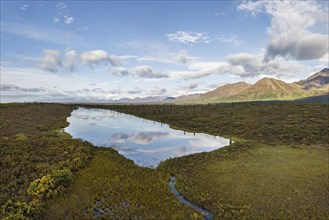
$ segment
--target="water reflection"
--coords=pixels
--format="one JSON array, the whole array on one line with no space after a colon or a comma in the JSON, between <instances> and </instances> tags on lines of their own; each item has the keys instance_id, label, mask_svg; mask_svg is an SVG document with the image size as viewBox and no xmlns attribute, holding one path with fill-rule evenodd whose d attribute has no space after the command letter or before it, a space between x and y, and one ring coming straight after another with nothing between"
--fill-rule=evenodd
<instances>
[{"instance_id":1,"label":"water reflection","mask_svg":"<svg viewBox=\"0 0 329 220\"><path fill-rule=\"evenodd\" d=\"M149 131L151 132L141 132L128 134L126 133L116 133L111 136L110 140L114 143L121 143L129 141L134 143L139 144L146 145L151 143L151 142L161 138L164 138L170 134L167 132L155 132Z\"/></svg>"},{"instance_id":2,"label":"water reflection","mask_svg":"<svg viewBox=\"0 0 329 220\"><path fill-rule=\"evenodd\" d=\"M166 124L164 124L109 110L95 109L80 108L72 112L71 116L67 119L70 124L65 130L75 138L80 138L88 141L97 146L111 147L115 149L121 154L128 158L133 160L137 165L153 168L157 166L160 162L169 158L183 156L189 154L210 151L228 145L230 140L220 137L215 137L210 135L199 133L191 133L179 130L172 129Z\"/></svg>"}]
</instances>

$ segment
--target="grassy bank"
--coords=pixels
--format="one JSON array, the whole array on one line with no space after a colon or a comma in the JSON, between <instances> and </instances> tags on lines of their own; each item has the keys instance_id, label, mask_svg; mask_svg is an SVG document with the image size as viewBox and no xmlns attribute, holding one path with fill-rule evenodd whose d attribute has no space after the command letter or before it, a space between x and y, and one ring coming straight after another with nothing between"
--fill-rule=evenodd
<instances>
[{"instance_id":1,"label":"grassy bank","mask_svg":"<svg viewBox=\"0 0 329 220\"><path fill-rule=\"evenodd\" d=\"M237 142L233 145L212 152L196 154L178 158L171 159L162 163L157 170L177 175L177 188L185 197L213 212L217 218L232 219L242 218L253 219L270 219L309 218L324 219L329 218L329 186L328 115L328 104L303 104L297 103L264 104L236 103L234 104L208 105L204 106L138 105L94 106L96 107L107 108L166 123L172 126L195 132L200 132L231 137Z\"/></svg>"}]
</instances>

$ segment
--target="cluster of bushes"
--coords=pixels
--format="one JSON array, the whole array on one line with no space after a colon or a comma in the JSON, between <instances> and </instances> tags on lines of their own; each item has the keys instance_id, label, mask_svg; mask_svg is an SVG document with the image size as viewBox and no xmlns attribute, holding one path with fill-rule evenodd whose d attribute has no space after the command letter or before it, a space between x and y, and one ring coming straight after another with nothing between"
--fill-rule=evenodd
<instances>
[{"instance_id":1,"label":"cluster of bushes","mask_svg":"<svg viewBox=\"0 0 329 220\"><path fill-rule=\"evenodd\" d=\"M17 195L13 195L13 190L12 189L8 195L2 195L2 197L9 198L1 207L0 217L9 219L37 218L42 210L44 201L54 197L63 195L65 188L69 185L73 178L73 172L85 166L88 162L92 154L92 148L88 148L87 146L82 146L76 147L70 144L67 148L63 147L63 157L68 159L48 164L43 162L39 163L31 161L24 161L19 162L18 167L20 166L19 164L31 163L23 175L27 175L27 180L23 183L13 183L9 182L12 178L8 178L7 183L16 189L26 186L26 192L14 191ZM12 172L13 170L6 169L6 172ZM41 176L33 180L33 176L37 176ZM29 183L29 179L33 181ZM5 185L3 190L6 190Z\"/></svg>"},{"instance_id":2,"label":"cluster of bushes","mask_svg":"<svg viewBox=\"0 0 329 220\"><path fill-rule=\"evenodd\" d=\"M15 202L10 199L4 204L1 207L2 217L5 219L27 219L30 217L37 217L41 211L43 205L42 202L46 199L48 199L62 194L66 186L72 181L73 177L72 172L68 169L63 169L61 170L54 170L50 173L39 178L31 182L26 192L28 196L26 201L17 201Z\"/></svg>"},{"instance_id":3,"label":"cluster of bushes","mask_svg":"<svg viewBox=\"0 0 329 220\"><path fill-rule=\"evenodd\" d=\"M1 115L5 116L0 128L0 187L1 191L0 196L0 219L36 219L40 217L46 200L54 197L63 195L65 188L69 185L73 178L73 173L86 165L90 160L93 154L93 147L90 143L79 140L73 139L61 129L67 125L66 119L74 108L70 106L55 104L21 104L17 105L8 104L0 106Z\"/></svg>"}]
</instances>

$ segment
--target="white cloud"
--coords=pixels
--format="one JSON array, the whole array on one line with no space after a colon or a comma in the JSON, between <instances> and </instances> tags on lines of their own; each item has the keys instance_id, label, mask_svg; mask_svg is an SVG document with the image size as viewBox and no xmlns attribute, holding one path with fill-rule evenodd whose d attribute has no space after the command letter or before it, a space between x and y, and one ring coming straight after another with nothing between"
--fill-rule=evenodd
<instances>
[{"instance_id":1,"label":"white cloud","mask_svg":"<svg viewBox=\"0 0 329 220\"><path fill-rule=\"evenodd\" d=\"M42 99L51 98L59 98L63 94L65 90L77 90L83 88L88 88L91 81L90 79L87 80L76 75L72 74L56 74L45 72L39 69L33 68L25 68L7 67L1 66L1 82L6 84L15 85L16 91L14 92L8 91L6 99L1 99L2 102L13 101L34 101ZM57 55L53 56L54 52L50 52L44 51L48 56L57 57ZM52 62L47 63L55 63L56 58L55 59L51 58ZM21 89L17 89L18 86Z\"/></svg>"},{"instance_id":2,"label":"white cloud","mask_svg":"<svg viewBox=\"0 0 329 220\"><path fill-rule=\"evenodd\" d=\"M182 88L189 91L191 90L195 90L199 85L199 83L191 83L187 85L180 87Z\"/></svg>"},{"instance_id":3,"label":"white cloud","mask_svg":"<svg viewBox=\"0 0 329 220\"><path fill-rule=\"evenodd\" d=\"M116 57L121 60L125 60L134 59L138 57L139 56L133 55L120 55L116 56Z\"/></svg>"},{"instance_id":4,"label":"white cloud","mask_svg":"<svg viewBox=\"0 0 329 220\"><path fill-rule=\"evenodd\" d=\"M124 67L115 67L110 69L111 74L119 76L125 76L129 75L129 74L128 70Z\"/></svg>"},{"instance_id":5,"label":"white cloud","mask_svg":"<svg viewBox=\"0 0 329 220\"><path fill-rule=\"evenodd\" d=\"M146 65L141 65L143 66L138 66L128 69L127 69L123 67L119 67L111 68L110 71L113 75L121 76L125 76L129 75L136 76L143 78L165 78L169 77L165 74L161 74L163 73L153 71L152 68Z\"/></svg>"},{"instance_id":6,"label":"white cloud","mask_svg":"<svg viewBox=\"0 0 329 220\"><path fill-rule=\"evenodd\" d=\"M156 87L152 87L149 91L151 95L165 95L167 91L165 88Z\"/></svg>"},{"instance_id":7,"label":"white cloud","mask_svg":"<svg viewBox=\"0 0 329 220\"><path fill-rule=\"evenodd\" d=\"M187 51L185 50L181 50L176 56L177 61L180 63L181 63L185 64L188 60L189 57Z\"/></svg>"},{"instance_id":8,"label":"white cloud","mask_svg":"<svg viewBox=\"0 0 329 220\"><path fill-rule=\"evenodd\" d=\"M278 78L288 78L300 73L304 71L308 67L298 62L288 61L281 58L277 58L264 63L263 56L264 58L264 51L255 54L247 53L241 53L229 55L225 58L227 62L193 62L188 65L186 71L171 71L169 75L172 78L182 77L185 79L195 79L204 77L212 75L228 75L240 77L244 78L257 77L261 75L274 76Z\"/></svg>"},{"instance_id":9,"label":"white cloud","mask_svg":"<svg viewBox=\"0 0 329 220\"><path fill-rule=\"evenodd\" d=\"M134 75L136 75L140 77L149 78L163 78L167 77L167 75L157 72L155 72L151 69L152 68L146 65L142 65L144 66L137 66L130 69L129 72L130 72Z\"/></svg>"},{"instance_id":10,"label":"white cloud","mask_svg":"<svg viewBox=\"0 0 329 220\"><path fill-rule=\"evenodd\" d=\"M218 13L216 13L213 15L217 17L220 16L225 16L226 14L226 12L222 12Z\"/></svg>"},{"instance_id":11,"label":"white cloud","mask_svg":"<svg viewBox=\"0 0 329 220\"><path fill-rule=\"evenodd\" d=\"M241 53L233 54L226 57L227 61L234 67L239 67L244 68L242 72L233 74L243 77L253 77L258 76L263 74L268 75L280 77L281 76L290 76L296 74L303 70L304 66L298 63L288 62L282 59L273 59L266 62L263 61L264 54L260 53L259 54Z\"/></svg>"},{"instance_id":12,"label":"white cloud","mask_svg":"<svg viewBox=\"0 0 329 220\"><path fill-rule=\"evenodd\" d=\"M238 46L242 43L241 42L236 35L231 35L227 37L228 36L222 35L214 39L219 41L221 41L219 42L234 44L232 45Z\"/></svg>"},{"instance_id":13,"label":"white cloud","mask_svg":"<svg viewBox=\"0 0 329 220\"><path fill-rule=\"evenodd\" d=\"M254 16L258 13L268 13L271 17L271 25L267 30L270 37L270 41L267 47L265 55L265 60L269 60L278 57L283 57L288 59L301 60L305 60L320 59L328 50L328 8L322 7L319 2L313 1L247 1L239 5L236 9L250 12Z\"/></svg>"},{"instance_id":14,"label":"white cloud","mask_svg":"<svg viewBox=\"0 0 329 220\"><path fill-rule=\"evenodd\" d=\"M142 90L137 87L133 88L135 89L129 90L125 93L130 94L141 94L142 92Z\"/></svg>"},{"instance_id":15,"label":"white cloud","mask_svg":"<svg viewBox=\"0 0 329 220\"><path fill-rule=\"evenodd\" d=\"M56 17L53 17L52 19L54 23L56 23L60 22L60 18Z\"/></svg>"},{"instance_id":16,"label":"white cloud","mask_svg":"<svg viewBox=\"0 0 329 220\"><path fill-rule=\"evenodd\" d=\"M57 72L59 67L62 65L59 52L55 50L44 50L43 52L43 56L39 62L39 65L41 69L52 72Z\"/></svg>"},{"instance_id":17,"label":"white cloud","mask_svg":"<svg viewBox=\"0 0 329 220\"><path fill-rule=\"evenodd\" d=\"M80 55L83 64L90 65L90 66L97 65L102 63L106 63L110 62L112 65L116 65L119 61L116 56L110 55L105 51L103 50L94 50L92 51L88 51L81 54L81 57Z\"/></svg>"},{"instance_id":18,"label":"white cloud","mask_svg":"<svg viewBox=\"0 0 329 220\"><path fill-rule=\"evenodd\" d=\"M56 6L54 6L58 9L62 11L63 10L67 8L67 5L61 2L61 3L56 4Z\"/></svg>"},{"instance_id":19,"label":"white cloud","mask_svg":"<svg viewBox=\"0 0 329 220\"><path fill-rule=\"evenodd\" d=\"M63 73L68 71L73 72L75 69L77 64L79 64L78 59L78 53L74 50L70 49L65 52L64 58L62 61L59 51L55 50L44 50L44 54L39 63L40 68L52 72L58 72L60 69ZM102 63L106 64L110 62L113 66L117 64L121 61L114 55L109 55L106 51L100 50L94 50L92 51L85 52L80 55L80 59L83 64L91 66L98 65Z\"/></svg>"},{"instance_id":20,"label":"white cloud","mask_svg":"<svg viewBox=\"0 0 329 220\"><path fill-rule=\"evenodd\" d=\"M226 65L226 63L222 62L209 62L204 61L200 62L195 62L188 65L188 69L191 70L198 71L203 70L207 70L217 68L221 66Z\"/></svg>"},{"instance_id":21,"label":"white cloud","mask_svg":"<svg viewBox=\"0 0 329 220\"><path fill-rule=\"evenodd\" d=\"M57 23L61 21L61 20L66 24L70 24L74 22L74 17L70 15L69 14L70 10L69 10L67 5L64 3L59 3L55 5L56 13L53 17L52 19L54 23Z\"/></svg>"},{"instance_id":22,"label":"white cloud","mask_svg":"<svg viewBox=\"0 0 329 220\"><path fill-rule=\"evenodd\" d=\"M67 69L72 72L73 71L75 70L75 66L77 63L77 59L78 55L76 51L74 50L68 50L65 54L65 59L63 63L63 66Z\"/></svg>"},{"instance_id":23,"label":"white cloud","mask_svg":"<svg viewBox=\"0 0 329 220\"><path fill-rule=\"evenodd\" d=\"M243 68L239 66L233 66L227 63L223 62L194 62L196 63L191 63L187 68L191 71L186 74L182 75L185 79L190 79L199 78L211 75L218 74L230 74L237 75L242 73L243 72Z\"/></svg>"},{"instance_id":24,"label":"white cloud","mask_svg":"<svg viewBox=\"0 0 329 220\"><path fill-rule=\"evenodd\" d=\"M176 63L173 59L165 58L156 57L150 56L146 56L144 57L140 57L136 59L137 61L144 62L155 62L160 63L171 64Z\"/></svg>"},{"instance_id":25,"label":"white cloud","mask_svg":"<svg viewBox=\"0 0 329 220\"><path fill-rule=\"evenodd\" d=\"M193 57L188 54L187 50L183 49L176 53L172 53L166 56L158 57L154 56L150 56L140 57L136 59L137 61L144 62L152 62L170 64L176 64L178 63L185 64L190 61L193 61L201 59L200 57Z\"/></svg>"},{"instance_id":26,"label":"white cloud","mask_svg":"<svg viewBox=\"0 0 329 220\"><path fill-rule=\"evenodd\" d=\"M196 32L179 31L175 32L177 33L167 34L168 39L171 41L187 44L193 44L201 42L206 42L210 39L209 38L206 33Z\"/></svg>"},{"instance_id":27,"label":"white cloud","mask_svg":"<svg viewBox=\"0 0 329 220\"><path fill-rule=\"evenodd\" d=\"M75 67L77 63L77 52L74 50L68 50L66 51L64 60L62 61L60 54L60 52L56 50L45 49L43 52L43 56L39 61L39 67L43 70L49 71L52 72L65 71L63 72L69 71L71 72L75 70Z\"/></svg>"},{"instance_id":28,"label":"white cloud","mask_svg":"<svg viewBox=\"0 0 329 220\"><path fill-rule=\"evenodd\" d=\"M218 42L233 44L233 45L237 46L241 44L241 42L236 35L224 36L226 35L214 36L210 36L206 33L202 32L192 32L182 31L178 31L175 33L171 34L167 34L168 39L171 41L192 45L198 43L209 43L217 41Z\"/></svg>"},{"instance_id":29,"label":"white cloud","mask_svg":"<svg viewBox=\"0 0 329 220\"><path fill-rule=\"evenodd\" d=\"M74 20L75 19L71 16L65 15L64 18L64 23L69 24L71 24Z\"/></svg>"},{"instance_id":30,"label":"white cloud","mask_svg":"<svg viewBox=\"0 0 329 220\"><path fill-rule=\"evenodd\" d=\"M24 11L28 9L29 7L29 5L28 4L24 4L20 9Z\"/></svg>"},{"instance_id":31,"label":"white cloud","mask_svg":"<svg viewBox=\"0 0 329 220\"><path fill-rule=\"evenodd\" d=\"M234 66L227 63L219 62L212 62L206 63L208 62L203 62L202 64L193 64L191 65L193 66L187 68L190 70L184 71L171 71L169 75L173 78L181 77L185 79L196 79L212 75L220 74L218 75L227 74L238 75L244 72L243 67L239 66ZM197 65L198 65L203 68L197 68Z\"/></svg>"}]
</instances>

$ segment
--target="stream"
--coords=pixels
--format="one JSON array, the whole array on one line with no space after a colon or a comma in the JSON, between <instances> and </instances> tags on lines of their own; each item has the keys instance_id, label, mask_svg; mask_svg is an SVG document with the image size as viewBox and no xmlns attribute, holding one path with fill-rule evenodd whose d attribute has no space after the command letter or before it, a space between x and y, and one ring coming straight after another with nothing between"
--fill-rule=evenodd
<instances>
[{"instance_id":1,"label":"stream","mask_svg":"<svg viewBox=\"0 0 329 220\"><path fill-rule=\"evenodd\" d=\"M175 187L176 176L171 176L169 182L169 187L172 193L184 204L192 208L198 212L199 212L203 215L205 220L210 220L214 219L214 215L209 211L189 201L182 196Z\"/></svg>"}]
</instances>

